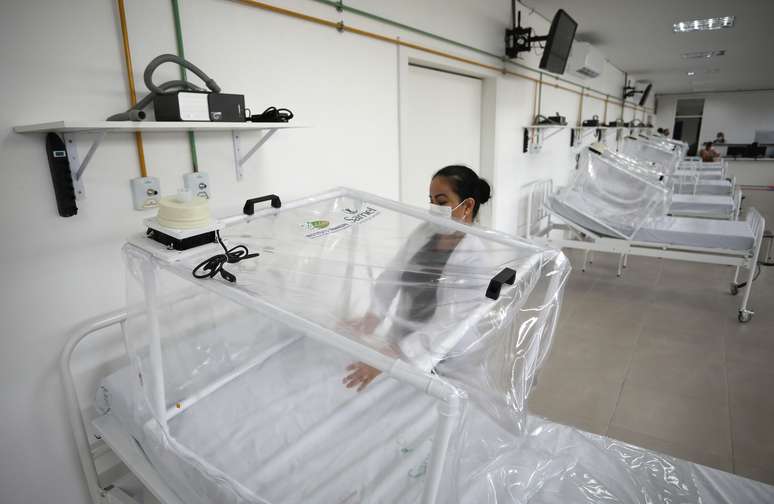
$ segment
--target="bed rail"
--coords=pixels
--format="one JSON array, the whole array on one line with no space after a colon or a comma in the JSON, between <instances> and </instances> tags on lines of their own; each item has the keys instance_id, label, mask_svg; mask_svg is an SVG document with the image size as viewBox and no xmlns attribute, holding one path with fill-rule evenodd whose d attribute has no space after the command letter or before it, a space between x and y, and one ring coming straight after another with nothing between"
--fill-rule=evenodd
<instances>
[{"instance_id":1,"label":"bed rail","mask_svg":"<svg viewBox=\"0 0 774 504\"><path fill-rule=\"evenodd\" d=\"M538 179L521 187L522 191L527 191L526 202L527 206L526 213L526 226L525 237L530 240L533 230L536 226L539 230L542 221L545 220L550 228L550 214L545 204L548 198L553 192L554 188L552 179Z\"/></svg>"},{"instance_id":2,"label":"bed rail","mask_svg":"<svg viewBox=\"0 0 774 504\"><path fill-rule=\"evenodd\" d=\"M94 459L95 455L88 440L86 426L81 409L71 368L71 362L74 351L81 341L92 334L118 324L123 327L128 317L127 311L121 311L113 312L85 323L73 331L67 341L60 357L60 371L65 394L68 415L82 469L84 473L89 493L94 504L99 504L105 502L107 493L100 484Z\"/></svg>"}]
</instances>

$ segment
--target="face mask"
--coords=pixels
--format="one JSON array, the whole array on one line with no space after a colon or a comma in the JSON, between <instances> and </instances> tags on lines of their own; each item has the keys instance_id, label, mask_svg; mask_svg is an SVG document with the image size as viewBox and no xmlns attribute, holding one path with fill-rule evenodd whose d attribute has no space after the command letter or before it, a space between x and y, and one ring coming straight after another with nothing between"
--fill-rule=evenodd
<instances>
[{"instance_id":1,"label":"face mask","mask_svg":"<svg viewBox=\"0 0 774 504\"><path fill-rule=\"evenodd\" d=\"M447 218L452 218L452 213L464 203L464 199L460 204L453 208L447 206L434 204L429 202L429 209L430 213L434 215L438 215Z\"/></svg>"}]
</instances>

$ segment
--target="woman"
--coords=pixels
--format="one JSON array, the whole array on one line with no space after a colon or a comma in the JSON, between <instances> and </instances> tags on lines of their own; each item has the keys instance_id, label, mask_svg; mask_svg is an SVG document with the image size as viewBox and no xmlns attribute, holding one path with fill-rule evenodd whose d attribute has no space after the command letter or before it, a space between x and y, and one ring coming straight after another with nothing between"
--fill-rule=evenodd
<instances>
[{"instance_id":1,"label":"woman","mask_svg":"<svg viewBox=\"0 0 774 504\"><path fill-rule=\"evenodd\" d=\"M407 358L422 368L435 364L424 353L423 343L418 343L408 337L437 315L438 297L438 287L444 268L448 265L459 265L479 246L471 235L460 232L428 233L428 227L421 227L409 239L406 245L388 267L377 279L372 294L374 301L365 316L349 324L354 331L365 335L373 333L387 316L394 299L399 297L388 336L393 354ZM472 225L476 220L480 207L490 199L491 189L488 183L469 168L461 165L451 165L443 168L434 174L430 182L429 199L431 213L445 216L466 224ZM356 387L360 392L382 372L360 361L345 368L349 372L342 381L348 388Z\"/></svg>"}]
</instances>

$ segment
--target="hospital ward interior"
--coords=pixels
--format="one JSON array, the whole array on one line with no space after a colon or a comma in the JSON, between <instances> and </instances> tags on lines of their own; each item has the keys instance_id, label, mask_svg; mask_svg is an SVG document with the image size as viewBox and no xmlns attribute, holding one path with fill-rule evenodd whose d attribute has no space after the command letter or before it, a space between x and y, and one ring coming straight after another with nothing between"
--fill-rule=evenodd
<instances>
[{"instance_id":1,"label":"hospital ward interior","mask_svg":"<svg viewBox=\"0 0 774 504\"><path fill-rule=\"evenodd\" d=\"M0 2L0 146L2 230L0 504L773 504L774 494L774 3L770 0L393 0L11 0Z\"/></svg>"}]
</instances>

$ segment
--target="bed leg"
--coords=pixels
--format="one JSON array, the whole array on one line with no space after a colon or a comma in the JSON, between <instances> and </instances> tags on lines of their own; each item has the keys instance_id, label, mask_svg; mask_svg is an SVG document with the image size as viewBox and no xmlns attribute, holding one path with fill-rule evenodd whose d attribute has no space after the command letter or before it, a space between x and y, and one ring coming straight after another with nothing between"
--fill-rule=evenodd
<instances>
[{"instance_id":1,"label":"bed leg","mask_svg":"<svg viewBox=\"0 0 774 504\"><path fill-rule=\"evenodd\" d=\"M628 266L628 254L624 254L623 264L623 268L627 268Z\"/></svg>"},{"instance_id":2,"label":"bed leg","mask_svg":"<svg viewBox=\"0 0 774 504\"><path fill-rule=\"evenodd\" d=\"M620 254L618 259L617 276L619 279L622 275L622 269L624 261L624 254Z\"/></svg>"},{"instance_id":3,"label":"bed leg","mask_svg":"<svg viewBox=\"0 0 774 504\"><path fill-rule=\"evenodd\" d=\"M757 267L758 256L760 247L760 245L755 250L751 259L748 276L746 282L746 286L741 305L738 312L738 319L740 323L745 323L751 321L754 312L748 308L748 304L752 289ZM738 275L739 266L736 270Z\"/></svg>"},{"instance_id":4,"label":"bed leg","mask_svg":"<svg viewBox=\"0 0 774 504\"><path fill-rule=\"evenodd\" d=\"M589 250L586 250L584 253L583 265L582 266L581 271L585 273L586 269L590 252Z\"/></svg>"}]
</instances>

